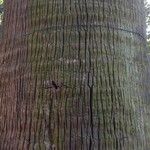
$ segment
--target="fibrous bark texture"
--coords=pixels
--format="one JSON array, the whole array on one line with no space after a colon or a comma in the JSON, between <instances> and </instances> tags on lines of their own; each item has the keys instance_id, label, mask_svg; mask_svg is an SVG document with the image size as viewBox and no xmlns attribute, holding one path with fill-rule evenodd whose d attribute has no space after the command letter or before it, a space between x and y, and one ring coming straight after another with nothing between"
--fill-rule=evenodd
<instances>
[{"instance_id":1,"label":"fibrous bark texture","mask_svg":"<svg viewBox=\"0 0 150 150\"><path fill-rule=\"evenodd\" d=\"M0 150L28 150L32 149L39 150L114 150L148 150L148 145L146 141L144 119L143 115L145 110L143 104L146 97L144 94L145 88L143 82L146 61L144 61L145 47L145 25L143 0L5 0L4 31L3 39L0 54L0 123Z\"/></svg>"}]
</instances>

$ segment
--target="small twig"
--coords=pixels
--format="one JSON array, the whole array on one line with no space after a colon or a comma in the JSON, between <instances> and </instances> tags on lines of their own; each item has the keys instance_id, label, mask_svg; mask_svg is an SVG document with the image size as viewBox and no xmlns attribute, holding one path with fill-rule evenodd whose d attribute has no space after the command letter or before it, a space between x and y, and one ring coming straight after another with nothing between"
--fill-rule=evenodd
<instances>
[{"instance_id":1,"label":"small twig","mask_svg":"<svg viewBox=\"0 0 150 150\"><path fill-rule=\"evenodd\" d=\"M58 89L65 87L66 88L72 88L62 83L59 84L52 80L52 81L43 87L46 89L52 89L52 88L57 90Z\"/></svg>"}]
</instances>

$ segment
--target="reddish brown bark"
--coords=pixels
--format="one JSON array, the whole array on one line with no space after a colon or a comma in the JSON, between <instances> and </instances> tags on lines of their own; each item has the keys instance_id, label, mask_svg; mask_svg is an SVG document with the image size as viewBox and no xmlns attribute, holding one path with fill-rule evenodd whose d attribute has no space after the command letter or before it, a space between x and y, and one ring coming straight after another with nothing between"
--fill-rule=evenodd
<instances>
[{"instance_id":1,"label":"reddish brown bark","mask_svg":"<svg viewBox=\"0 0 150 150\"><path fill-rule=\"evenodd\" d=\"M142 12L143 4L142 0L106 1L68 1L51 1L41 0L34 1L24 0L6 0L4 23L4 37L0 54L0 76L1 80L0 85L0 149L4 150L11 149L15 150L30 149L40 150L58 149L62 150L87 149L91 150L95 149L106 150L145 150L146 146L144 129L143 112L143 100L141 92L141 85L140 81L142 74L143 57L145 46L145 32L143 14Z\"/></svg>"}]
</instances>

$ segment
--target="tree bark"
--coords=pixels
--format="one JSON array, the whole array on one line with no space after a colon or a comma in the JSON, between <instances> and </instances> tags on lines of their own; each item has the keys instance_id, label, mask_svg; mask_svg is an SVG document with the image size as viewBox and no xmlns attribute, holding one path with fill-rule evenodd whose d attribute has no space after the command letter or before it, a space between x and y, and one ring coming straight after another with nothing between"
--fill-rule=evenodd
<instances>
[{"instance_id":1,"label":"tree bark","mask_svg":"<svg viewBox=\"0 0 150 150\"><path fill-rule=\"evenodd\" d=\"M4 29L4 37L0 54L1 59L0 74L1 79L0 86L0 149L4 150L11 149L22 149L49 150L53 149L62 150L127 150L145 150L148 148L145 138L145 129L143 113L144 109L143 103L145 99L142 92L145 87L142 81L143 77L145 46L146 42L145 37L145 32L144 7L143 0L106 0L108 1L90 0L75 1L67 0L38 0L34 1L26 0L5 0Z\"/></svg>"}]
</instances>

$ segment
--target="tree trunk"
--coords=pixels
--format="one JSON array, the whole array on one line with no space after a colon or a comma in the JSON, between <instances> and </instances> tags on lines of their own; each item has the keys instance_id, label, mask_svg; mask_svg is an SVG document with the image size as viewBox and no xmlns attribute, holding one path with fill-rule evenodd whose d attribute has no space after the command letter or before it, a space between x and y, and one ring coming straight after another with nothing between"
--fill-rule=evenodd
<instances>
[{"instance_id":1,"label":"tree trunk","mask_svg":"<svg viewBox=\"0 0 150 150\"><path fill-rule=\"evenodd\" d=\"M144 10L143 0L100 0L73 0L35 0L5 0L4 31L4 38L2 44L2 49L0 55L1 59L0 74L1 79L0 86L0 150L14 149L24 150L29 149L42 150L50 150L52 149L63 150L147 150L147 145L145 141L143 110L143 102L145 98L142 94L144 87L142 82L144 65L145 42L145 29Z\"/></svg>"}]
</instances>

